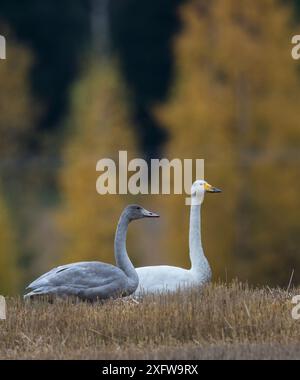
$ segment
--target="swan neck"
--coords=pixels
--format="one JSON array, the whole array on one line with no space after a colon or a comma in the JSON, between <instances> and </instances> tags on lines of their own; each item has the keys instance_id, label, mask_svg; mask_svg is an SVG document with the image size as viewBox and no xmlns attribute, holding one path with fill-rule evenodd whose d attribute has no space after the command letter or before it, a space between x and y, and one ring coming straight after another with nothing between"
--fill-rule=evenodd
<instances>
[{"instance_id":1,"label":"swan neck","mask_svg":"<svg viewBox=\"0 0 300 380\"><path fill-rule=\"evenodd\" d=\"M201 205L191 205L190 222L190 232L189 237L190 251L190 255L192 270L199 270L203 269L203 265L207 265L207 261L203 250L201 234Z\"/></svg>"},{"instance_id":2,"label":"swan neck","mask_svg":"<svg viewBox=\"0 0 300 380\"><path fill-rule=\"evenodd\" d=\"M126 246L127 233L130 220L126 214L122 214L118 224L116 233L115 238L115 246L114 244L115 252L115 258L117 266L123 271L130 280L132 280L138 284L138 276L134 267L131 261L128 256Z\"/></svg>"}]
</instances>

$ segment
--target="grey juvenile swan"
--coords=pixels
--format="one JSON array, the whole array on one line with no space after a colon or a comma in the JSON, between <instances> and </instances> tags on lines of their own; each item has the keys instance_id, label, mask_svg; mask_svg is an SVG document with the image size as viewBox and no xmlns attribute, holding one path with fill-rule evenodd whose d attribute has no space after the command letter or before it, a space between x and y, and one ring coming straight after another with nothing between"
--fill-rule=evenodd
<instances>
[{"instance_id":1,"label":"grey juvenile swan","mask_svg":"<svg viewBox=\"0 0 300 380\"><path fill-rule=\"evenodd\" d=\"M26 299L30 299L41 296L76 297L82 300L95 301L132 295L131 294L137 289L139 280L135 269L128 256L126 249L126 239L129 223L134 220L145 218L155 218L160 216L147 210L137 205L129 205L123 212L120 218L116 232L114 248L115 254L116 266L100 262L83 262L66 265L55 268L40 277L26 288L30 292L23 297Z\"/></svg>"}]
</instances>

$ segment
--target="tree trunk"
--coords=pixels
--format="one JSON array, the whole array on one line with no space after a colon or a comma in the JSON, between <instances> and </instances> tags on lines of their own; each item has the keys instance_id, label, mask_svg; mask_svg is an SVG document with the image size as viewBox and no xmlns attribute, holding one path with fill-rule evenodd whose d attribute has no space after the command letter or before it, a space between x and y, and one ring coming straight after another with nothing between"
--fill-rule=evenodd
<instances>
[{"instance_id":1,"label":"tree trunk","mask_svg":"<svg viewBox=\"0 0 300 380\"><path fill-rule=\"evenodd\" d=\"M92 43L94 51L99 58L105 59L109 57L110 51L109 15L109 4L110 0L92 0L91 20L92 38Z\"/></svg>"}]
</instances>

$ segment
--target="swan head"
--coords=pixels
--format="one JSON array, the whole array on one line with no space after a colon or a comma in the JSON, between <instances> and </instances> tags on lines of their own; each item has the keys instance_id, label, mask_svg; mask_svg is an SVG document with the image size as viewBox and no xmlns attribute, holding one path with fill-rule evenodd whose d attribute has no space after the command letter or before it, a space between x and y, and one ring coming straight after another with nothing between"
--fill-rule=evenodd
<instances>
[{"instance_id":1,"label":"swan head","mask_svg":"<svg viewBox=\"0 0 300 380\"><path fill-rule=\"evenodd\" d=\"M124 212L127 217L130 221L146 218L159 218L159 215L153 212L147 210L141 206L137 205L131 205L127 207Z\"/></svg>"},{"instance_id":2,"label":"swan head","mask_svg":"<svg viewBox=\"0 0 300 380\"><path fill-rule=\"evenodd\" d=\"M196 180L192 186L191 190L192 204L199 205L203 203L204 199L205 193L219 193L223 192L218 188L214 187L205 181L203 180Z\"/></svg>"}]
</instances>

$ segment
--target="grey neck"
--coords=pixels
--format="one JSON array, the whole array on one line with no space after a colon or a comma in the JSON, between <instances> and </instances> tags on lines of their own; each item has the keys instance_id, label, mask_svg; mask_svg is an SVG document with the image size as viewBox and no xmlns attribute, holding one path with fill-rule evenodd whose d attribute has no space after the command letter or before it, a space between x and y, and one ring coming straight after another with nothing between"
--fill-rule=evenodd
<instances>
[{"instance_id":1,"label":"grey neck","mask_svg":"<svg viewBox=\"0 0 300 380\"><path fill-rule=\"evenodd\" d=\"M126 248L126 241L128 228L130 221L126 213L123 213L119 221L116 233L114 247L116 264L126 275L129 279L138 284L138 276L135 269L128 256Z\"/></svg>"}]
</instances>

